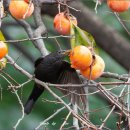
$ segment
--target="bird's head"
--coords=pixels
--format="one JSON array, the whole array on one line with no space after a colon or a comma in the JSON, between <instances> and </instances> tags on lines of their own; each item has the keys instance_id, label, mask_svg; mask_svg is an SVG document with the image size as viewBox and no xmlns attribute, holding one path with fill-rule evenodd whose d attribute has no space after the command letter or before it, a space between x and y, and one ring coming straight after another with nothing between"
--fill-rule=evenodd
<instances>
[{"instance_id":1,"label":"bird's head","mask_svg":"<svg viewBox=\"0 0 130 130\"><path fill-rule=\"evenodd\" d=\"M42 63L47 64L47 65L57 63L55 62L60 61L64 59L65 57L65 56L69 55L70 51L71 50L60 50L62 51L53 52L48 55L44 57L41 57L35 61L35 67L38 67L36 66Z\"/></svg>"},{"instance_id":2,"label":"bird's head","mask_svg":"<svg viewBox=\"0 0 130 130\"><path fill-rule=\"evenodd\" d=\"M58 55L64 58L64 57L69 55L70 54L70 50L61 50L57 52Z\"/></svg>"},{"instance_id":3,"label":"bird's head","mask_svg":"<svg viewBox=\"0 0 130 130\"><path fill-rule=\"evenodd\" d=\"M45 57L45 58L49 59L54 62L57 61L64 59L65 56L69 55L70 51L71 50L62 50L60 51L59 51L51 53Z\"/></svg>"}]
</instances>

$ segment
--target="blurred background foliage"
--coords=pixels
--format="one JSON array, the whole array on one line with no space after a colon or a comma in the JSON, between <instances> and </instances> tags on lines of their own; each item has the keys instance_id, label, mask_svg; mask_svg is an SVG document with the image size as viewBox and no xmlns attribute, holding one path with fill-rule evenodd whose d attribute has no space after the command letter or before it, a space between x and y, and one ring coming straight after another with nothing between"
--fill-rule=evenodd
<instances>
[{"instance_id":1,"label":"blurred background foliage","mask_svg":"<svg viewBox=\"0 0 130 130\"><path fill-rule=\"evenodd\" d=\"M8 83L0 76L0 85L1 89L0 112L0 130L11 130L15 124L17 120L21 117L21 108L16 97L8 88ZM30 130L34 128L43 120L49 116L62 106L61 105L47 102L43 102L42 99L54 100L54 98L46 91L37 102L31 114L26 116L25 117L18 127L18 130ZM35 48L31 42L24 42L20 43L16 43L17 46L8 43L9 51L9 55L15 59L17 64L19 64L23 68L32 74L33 74L34 68L33 63L40 55L39 51ZM95 95L89 96L90 118L94 124L99 125L108 113L110 109L107 102L99 97L96 93ZM119 32L121 35L127 38L129 37L114 15L109 10L105 2L103 4L98 6L97 11L98 11L96 15L106 24L109 25ZM25 30L17 24L15 20L13 20L8 14L8 17L4 18L2 26L2 30L5 35L7 39L21 39L27 37ZM100 48L98 48L98 52L100 56L105 60L106 66L105 71L108 71L116 73L121 74L127 73L125 69L116 62L116 61ZM64 110L54 118L48 122L47 126L52 130L57 130L64 120L65 117L68 112L67 110ZM4 72L8 73L12 77L20 84L27 81L28 78L16 70L12 66L8 64ZM33 82L29 82L31 83L26 84L23 88L18 90L19 96L20 94L23 104L27 99L33 86ZM53 18L52 18L44 14L43 19L48 31L50 37L58 34L54 31L53 24ZM55 40L53 39L45 39L44 41L48 50L51 52L58 50L59 48ZM112 114L106 124L110 128L113 130L116 129L116 123L118 120L118 114ZM63 38L57 38L61 48L66 49L70 47L69 39ZM94 11L95 3L91 0L82 0L84 4ZM130 11L120 14L121 18L128 20L130 17L129 15ZM32 17L27 20L34 29L35 25ZM112 79L101 78L97 80L108 81L112 81ZM19 48L26 52L30 56L28 57L23 53L22 53ZM70 118L66 127L69 127L71 124L71 120ZM119 87L113 91L118 94ZM127 23L128 27L129 29L129 23ZM58 91L54 89L54 91ZM60 95L62 94L58 92ZM39 129L43 130L43 128ZM98 109L103 108L105 109ZM87 25L87 20L86 23Z\"/></svg>"}]
</instances>

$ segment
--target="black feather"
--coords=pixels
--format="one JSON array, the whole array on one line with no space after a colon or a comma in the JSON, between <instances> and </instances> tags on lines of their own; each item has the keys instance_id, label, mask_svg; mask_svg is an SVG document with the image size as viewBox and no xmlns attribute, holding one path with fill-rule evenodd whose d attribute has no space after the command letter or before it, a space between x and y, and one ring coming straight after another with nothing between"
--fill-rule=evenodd
<instances>
[{"instance_id":1,"label":"black feather","mask_svg":"<svg viewBox=\"0 0 130 130\"><path fill-rule=\"evenodd\" d=\"M27 114L29 114L31 111L36 101L40 96L44 90L45 89L41 86L35 83L34 86L33 90L32 90L31 94L28 99L24 107L24 112Z\"/></svg>"},{"instance_id":2,"label":"black feather","mask_svg":"<svg viewBox=\"0 0 130 130\"><path fill-rule=\"evenodd\" d=\"M75 70L76 69L72 69L69 63L63 60L65 56L65 55L60 52L54 52L56 53L52 53L43 58L44 57L39 58L35 63L35 71L34 73L36 78L44 82L54 83L61 84L68 84L66 83L75 84L80 84L82 83L78 76L78 75ZM29 114L31 111L36 101L40 96L44 90L45 89L41 86L35 83L34 87L24 107L24 110L26 114ZM67 86L64 91L60 90L65 94L67 94L71 91L75 91L73 92L80 94L84 93L83 89L76 89L69 87L69 90ZM73 102L79 102L79 100L80 96L77 96L77 94L75 94L76 96L73 96L74 94L70 94L70 99L72 99L72 97L74 97L73 100ZM83 102L85 102L85 98L83 96L82 98Z\"/></svg>"},{"instance_id":3,"label":"black feather","mask_svg":"<svg viewBox=\"0 0 130 130\"><path fill-rule=\"evenodd\" d=\"M71 66L68 62L64 61L63 62L63 68L64 68L61 73L57 82L59 84L81 84L83 83L79 77L75 69L71 68ZM85 105L81 107L84 109L85 109L86 105L86 96L82 94L85 94L84 88L80 87L82 88L79 87L75 88L77 87L66 86L68 87L64 87L60 89L64 95L68 95L69 93L69 97L72 102L72 103L76 103L81 106L81 105Z\"/></svg>"}]
</instances>

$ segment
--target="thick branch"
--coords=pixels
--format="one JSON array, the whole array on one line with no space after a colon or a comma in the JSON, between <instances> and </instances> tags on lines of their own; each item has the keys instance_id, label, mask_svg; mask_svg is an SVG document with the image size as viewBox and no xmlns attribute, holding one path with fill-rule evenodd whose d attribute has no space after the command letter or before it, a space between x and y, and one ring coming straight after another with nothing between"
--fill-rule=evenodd
<instances>
[{"instance_id":1,"label":"thick branch","mask_svg":"<svg viewBox=\"0 0 130 130\"><path fill-rule=\"evenodd\" d=\"M34 34L33 32L34 37L39 37L46 33L46 28L42 20L41 15L41 9L40 4L37 0L33 0L34 6L35 7L34 12L34 16L33 14L35 22L35 23L37 27L34 32ZM37 41L40 48L42 48L43 52L42 50L42 55L44 56L48 54L48 52L46 48L43 40L42 39L38 39Z\"/></svg>"},{"instance_id":2,"label":"thick branch","mask_svg":"<svg viewBox=\"0 0 130 130\"><path fill-rule=\"evenodd\" d=\"M39 2L46 4L53 4L58 2L58 0L39 0ZM64 2L64 0L59 0L60 2ZM69 1L73 1L71 0L66 0Z\"/></svg>"}]
</instances>

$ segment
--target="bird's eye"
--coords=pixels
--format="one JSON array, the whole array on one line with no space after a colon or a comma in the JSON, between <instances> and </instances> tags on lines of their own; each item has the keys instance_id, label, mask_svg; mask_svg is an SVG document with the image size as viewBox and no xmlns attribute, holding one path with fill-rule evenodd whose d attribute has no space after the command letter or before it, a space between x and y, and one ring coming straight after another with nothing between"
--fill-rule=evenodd
<instances>
[{"instance_id":1,"label":"bird's eye","mask_svg":"<svg viewBox=\"0 0 130 130\"><path fill-rule=\"evenodd\" d=\"M61 50L57 52L60 54L62 54L66 52L66 50Z\"/></svg>"},{"instance_id":2,"label":"bird's eye","mask_svg":"<svg viewBox=\"0 0 130 130\"><path fill-rule=\"evenodd\" d=\"M66 51L63 50L61 50L57 52L59 53L57 54L62 54Z\"/></svg>"},{"instance_id":3,"label":"bird's eye","mask_svg":"<svg viewBox=\"0 0 130 130\"><path fill-rule=\"evenodd\" d=\"M61 54L61 51L58 51L59 54Z\"/></svg>"}]
</instances>

